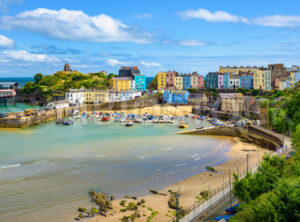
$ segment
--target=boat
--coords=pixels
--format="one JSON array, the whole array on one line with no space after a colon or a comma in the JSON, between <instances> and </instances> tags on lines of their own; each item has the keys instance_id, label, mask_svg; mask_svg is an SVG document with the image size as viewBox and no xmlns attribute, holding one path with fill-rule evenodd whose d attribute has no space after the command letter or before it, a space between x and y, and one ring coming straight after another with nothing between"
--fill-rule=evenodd
<instances>
[{"instance_id":1,"label":"boat","mask_svg":"<svg viewBox=\"0 0 300 222\"><path fill-rule=\"evenodd\" d=\"M63 122L63 119L57 119L56 124L63 124L64 120Z\"/></svg>"},{"instance_id":2,"label":"boat","mask_svg":"<svg viewBox=\"0 0 300 222\"><path fill-rule=\"evenodd\" d=\"M64 121L63 120L62 125L69 125L73 124L73 121L70 119L66 120L68 121Z\"/></svg>"},{"instance_id":3,"label":"boat","mask_svg":"<svg viewBox=\"0 0 300 222\"><path fill-rule=\"evenodd\" d=\"M74 119L80 119L80 115L76 115L75 114Z\"/></svg>"},{"instance_id":4,"label":"boat","mask_svg":"<svg viewBox=\"0 0 300 222\"><path fill-rule=\"evenodd\" d=\"M178 128L188 128L189 127L188 123L184 122L185 121L180 121L178 125Z\"/></svg>"},{"instance_id":5,"label":"boat","mask_svg":"<svg viewBox=\"0 0 300 222\"><path fill-rule=\"evenodd\" d=\"M221 221L223 218L223 220L227 221L233 216L235 215L233 214L226 214L228 215L219 216L214 218L215 221Z\"/></svg>"},{"instance_id":6,"label":"boat","mask_svg":"<svg viewBox=\"0 0 300 222\"><path fill-rule=\"evenodd\" d=\"M130 120L128 121L127 121L125 125L126 127L130 127L134 126L134 123Z\"/></svg>"},{"instance_id":7,"label":"boat","mask_svg":"<svg viewBox=\"0 0 300 222\"><path fill-rule=\"evenodd\" d=\"M109 116L106 116L102 117L101 121L108 122L106 121L110 121L110 117Z\"/></svg>"},{"instance_id":8,"label":"boat","mask_svg":"<svg viewBox=\"0 0 300 222\"><path fill-rule=\"evenodd\" d=\"M237 213L238 208L240 205L240 203L237 203L237 204L231 207L225 209L226 213L231 214Z\"/></svg>"}]
</instances>

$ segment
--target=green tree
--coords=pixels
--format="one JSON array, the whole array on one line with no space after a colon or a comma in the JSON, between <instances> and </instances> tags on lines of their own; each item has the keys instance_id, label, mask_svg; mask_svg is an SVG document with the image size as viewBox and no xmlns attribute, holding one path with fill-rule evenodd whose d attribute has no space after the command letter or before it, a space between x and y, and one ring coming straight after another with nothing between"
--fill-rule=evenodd
<instances>
[{"instance_id":1,"label":"green tree","mask_svg":"<svg viewBox=\"0 0 300 222\"><path fill-rule=\"evenodd\" d=\"M37 83L41 81L43 77L43 74L39 73L38 73L36 74L35 74L34 78L34 82Z\"/></svg>"}]
</instances>

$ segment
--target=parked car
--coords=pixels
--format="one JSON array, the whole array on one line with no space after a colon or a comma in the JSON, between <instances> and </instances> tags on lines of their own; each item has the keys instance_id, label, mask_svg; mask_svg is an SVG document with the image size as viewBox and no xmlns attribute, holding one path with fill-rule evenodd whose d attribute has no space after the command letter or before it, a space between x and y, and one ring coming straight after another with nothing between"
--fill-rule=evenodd
<instances>
[{"instance_id":1,"label":"parked car","mask_svg":"<svg viewBox=\"0 0 300 222\"><path fill-rule=\"evenodd\" d=\"M0 118L3 118L8 117L8 114L2 113L0 113Z\"/></svg>"}]
</instances>

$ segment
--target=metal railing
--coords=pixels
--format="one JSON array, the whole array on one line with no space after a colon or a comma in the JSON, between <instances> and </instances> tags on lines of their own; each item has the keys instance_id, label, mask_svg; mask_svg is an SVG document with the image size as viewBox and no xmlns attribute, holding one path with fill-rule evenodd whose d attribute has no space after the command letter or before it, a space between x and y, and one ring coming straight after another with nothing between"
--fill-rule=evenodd
<instances>
[{"instance_id":1,"label":"metal railing","mask_svg":"<svg viewBox=\"0 0 300 222\"><path fill-rule=\"evenodd\" d=\"M187 222L192 221L197 218L204 214L207 211L211 209L214 205L220 201L225 199L227 196L231 194L234 180L232 175L229 176L231 176L229 180L225 181L219 186L213 190L209 191L209 195L207 199L203 199L203 200L197 203L195 203L186 209L188 212L184 217L179 219L180 222ZM247 170L245 170L241 172L235 172L239 177L240 179L245 177L247 173ZM256 165L253 167L248 169L250 173L254 173L256 172L258 167ZM170 221L176 221L176 217L173 217Z\"/></svg>"}]
</instances>

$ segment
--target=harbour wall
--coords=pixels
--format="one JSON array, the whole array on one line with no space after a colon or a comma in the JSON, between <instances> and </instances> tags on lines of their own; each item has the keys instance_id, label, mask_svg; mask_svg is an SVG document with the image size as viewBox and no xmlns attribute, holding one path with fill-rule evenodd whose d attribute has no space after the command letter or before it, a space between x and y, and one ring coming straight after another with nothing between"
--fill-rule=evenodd
<instances>
[{"instance_id":1,"label":"harbour wall","mask_svg":"<svg viewBox=\"0 0 300 222\"><path fill-rule=\"evenodd\" d=\"M255 126L250 126L246 128L238 127L222 126L218 126L220 127L215 127L206 129L202 129L189 131L180 132L179 134L200 135L205 135L224 136L239 137L242 141L255 144L265 148L267 149L274 150L277 148L282 146L283 140L282 142L282 137L278 134L264 128Z\"/></svg>"},{"instance_id":2,"label":"harbour wall","mask_svg":"<svg viewBox=\"0 0 300 222\"><path fill-rule=\"evenodd\" d=\"M155 95L151 96L147 96L138 98L131 100L117 102L98 104L87 104L81 105L78 107L80 111L95 111L120 110L132 109L148 107L160 104L160 100L159 96Z\"/></svg>"},{"instance_id":3,"label":"harbour wall","mask_svg":"<svg viewBox=\"0 0 300 222\"><path fill-rule=\"evenodd\" d=\"M68 117L72 109L71 107L68 108L59 109L47 110L49 111L44 110L40 112L35 112L33 115L29 116L24 116L23 113L11 113L10 112L9 117L0 119L0 128L25 128L30 127L41 124L46 122L55 120L59 118L63 118ZM23 116L18 117L18 115L22 115Z\"/></svg>"}]
</instances>

